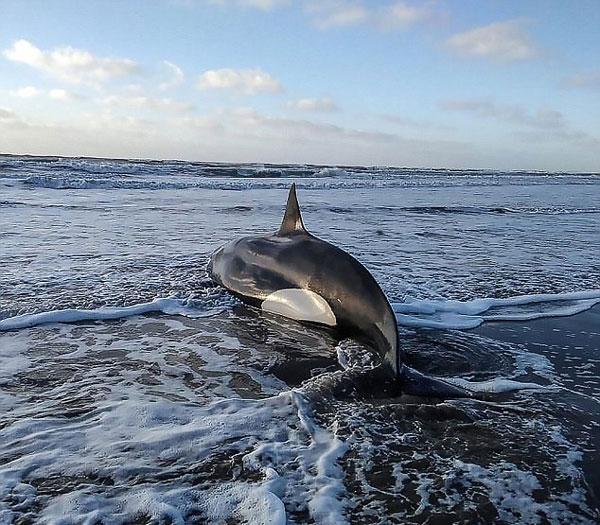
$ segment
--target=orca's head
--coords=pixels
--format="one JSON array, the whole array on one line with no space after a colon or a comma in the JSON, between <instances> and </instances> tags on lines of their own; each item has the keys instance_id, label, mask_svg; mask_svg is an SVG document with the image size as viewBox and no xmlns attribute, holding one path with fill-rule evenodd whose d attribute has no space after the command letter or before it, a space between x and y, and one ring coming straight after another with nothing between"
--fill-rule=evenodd
<instances>
[{"instance_id":1,"label":"orca's head","mask_svg":"<svg viewBox=\"0 0 600 525\"><path fill-rule=\"evenodd\" d=\"M224 250L224 246L222 246L217 249L210 255L206 270L210 278L218 282L215 273L215 267L218 266L218 262L221 257Z\"/></svg>"}]
</instances>

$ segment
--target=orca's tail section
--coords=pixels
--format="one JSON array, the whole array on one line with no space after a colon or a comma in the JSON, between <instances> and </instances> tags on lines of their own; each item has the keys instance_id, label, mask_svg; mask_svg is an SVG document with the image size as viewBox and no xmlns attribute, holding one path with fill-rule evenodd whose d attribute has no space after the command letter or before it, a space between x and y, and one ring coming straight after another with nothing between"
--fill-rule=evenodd
<instances>
[{"instance_id":1,"label":"orca's tail section","mask_svg":"<svg viewBox=\"0 0 600 525\"><path fill-rule=\"evenodd\" d=\"M383 365L390 370L395 378L399 378L402 367L403 356L401 350L398 340L398 331L397 320L394 312L388 302L386 306L386 310L373 326L367 332L371 340L373 345L383 359ZM386 296L381 292L384 297Z\"/></svg>"},{"instance_id":2,"label":"orca's tail section","mask_svg":"<svg viewBox=\"0 0 600 525\"><path fill-rule=\"evenodd\" d=\"M399 387L402 393L414 396L424 397L447 398L479 398L476 393L465 388L452 384L441 379L425 375L405 365L400 370L399 383Z\"/></svg>"},{"instance_id":3,"label":"orca's tail section","mask_svg":"<svg viewBox=\"0 0 600 525\"><path fill-rule=\"evenodd\" d=\"M296 190L295 183L292 183L289 193L284 217L280 228L278 232L279 235L284 235L299 232L306 232L303 222L296 194Z\"/></svg>"}]
</instances>

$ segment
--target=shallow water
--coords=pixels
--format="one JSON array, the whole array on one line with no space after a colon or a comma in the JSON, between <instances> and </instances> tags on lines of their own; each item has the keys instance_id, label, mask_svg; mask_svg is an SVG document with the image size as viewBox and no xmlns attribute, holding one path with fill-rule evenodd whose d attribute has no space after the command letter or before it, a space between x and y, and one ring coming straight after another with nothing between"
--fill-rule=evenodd
<instances>
[{"instance_id":1,"label":"shallow water","mask_svg":"<svg viewBox=\"0 0 600 525\"><path fill-rule=\"evenodd\" d=\"M0 329L27 327L0 332L0 522L37 523L144 523L148 522L199 523L341 523L595 523L599 518L600 339L597 309L587 310L600 300L600 216L598 175L369 168L336 169L310 166L241 166L0 156ZM372 271L398 312L401 336L409 364L420 371L449 378L478 381L499 391L508 379L540 387L490 395L486 401L389 398L377 391L333 396L323 385L343 373L341 363L359 358L324 331L264 315L237 302L209 281L204 270L210 252L235 236L272 232L279 226L290 181L295 181L308 230L350 251ZM16 319L16 315L37 313L43 317ZM518 323L498 323L498 319L523 319ZM73 325L55 322L87 318ZM552 317L582 311L575 317Z\"/></svg>"}]
</instances>

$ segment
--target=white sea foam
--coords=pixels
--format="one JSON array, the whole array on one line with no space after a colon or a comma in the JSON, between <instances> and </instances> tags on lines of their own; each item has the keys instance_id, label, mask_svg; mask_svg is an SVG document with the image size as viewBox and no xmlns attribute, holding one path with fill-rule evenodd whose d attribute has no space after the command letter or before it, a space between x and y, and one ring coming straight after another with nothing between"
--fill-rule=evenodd
<instances>
[{"instance_id":1,"label":"white sea foam","mask_svg":"<svg viewBox=\"0 0 600 525\"><path fill-rule=\"evenodd\" d=\"M0 497L22 495L25 504L34 498L37 481L60 476L67 480L80 478L83 485L91 476L111 479L118 486L132 488L115 490L109 487L100 493L92 488L74 488L66 494L53 496L43 511L42 522L50 524L96 522L120 522L145 515L157 520L170 519L174 523L183 523L192 512L201 513L211 522L240 519L259 524L286 524L286 503L291 509L305 507L317 523L344 524L342 471L336 463L346 450L345 445L326 430L316 425L310 413L310 407L300 394L287 392L277 396L261 400L225 399L200 407L165 401L148 402L139 397L117 402L107 402L85 417L70 420L62 418L20 419L1 431L0 456L7 459L0 473ZM191 464L208 464L216 451L232 456L241 454L245 472L257 472L262 480L216 483L209 479L204 487L191 487L185 475L177 476L179 468L184 473ZM152 480L161 473L166 476L164 483L130 484L136 478ZM0 507L0 519L10 521L11 510Z\"/></svg>"},{"instance_id":2,"label":"white sea foam","mask_svg":"<svg viewBox=\"0 0 600 525\"><path fill-rule=\"evenodd\" d=\"M24 314L0 320L0 331L16 330L45 324L64 323L71 323L85 321L97 321L118 319L155 312L160 312L171 315L182 315L190 317L205 317L223 310L219 308L203 310L196 307L188 306L185 301L174 298L157 298L150 302L123 307L103 307L96 309L66 309L30 314Z\"/></svg>"},{"instance_id":3,"label":"white sea foam","mask_svg":"<svg viewBox=\"0 0 600 525\"><path fill-rule=\"evenodd\" d=\"M443 378L443 380L451 384L465 389L475 393L504 393L525 390L546 390L549 388L536 383L523 382L502 378L496 378L484 381L470 381L460 378Z\"/></svg>"},{"instance_id":4,"label":"white sea foam","mask_svg":"<svg viewBox=\"0 0 600 525\"><path fill-rule=\"evenodd\" d=\"M113 174L105 171L91 172L84 174L76 171L72 173L60 172L49 173L41 171L37 173L18 176L19 182L30 187L63 190L114 190L118 189L135 190L161 190L196 189L219 190L283 189L288 189L291 181L297 181L297 187L316 190L376 188L435 188L482 187L506 185L514 186L527 186L541 184L564 184L561 180L541 181L529 177L507 176L502 178L477 176L458 176L433 174L423 177L413 177L401 172L389 173L363 172L358 173L336 168L324 168L309 175L300 174L290 170L268 170L264 171L240 168L234 175L227 176L223 173L213 173L211 177L201 173L182 174L177 171L170 173L168 169L159 174L152 170L148 173L140 171L130 175L122 173ZM525 213L559 214L584 213L598 213L597 208L582 208L583 212L576 209L537 209L525 209ZM593 184L593 180L580 177L573 181L577 184ZM0 179L13 178L0 174Z\"/></svg>"},{"instance_id":5,"label":"white sea foam","mask_svg":"<svg viewBox=\"0 0 600 525\"><path fill-rule=\"evenodd\" d=\"M142 340L134 333L129 341L100 325L81 327L66 324L44 333L28 330L1 335L17 343L15 355L24 355L27 338L49 348L81 338L80 348L64 349L57 361L76 359L93 367L92 357L98 352L126 350L128 361L145 362L162 370L163 391L183 396L178 402L155 396L158 386L141 390L132 379L143 373L136 365L113 384L103 366L91 372L90 390L100 383L95 374L102 374L102 387L113 390L93 410L79 417L58 417L40 406L48 401L72 395L77 383L62 385L32 408L48 415L14 418L0 432L0 521L12 522L19 508L27 509L40 502L39 486L59 479L68 491L55 491L42 506L38 521L53 525L65 523L126 522L147 517L158 522L184 523L196 515L213 524L233 520L257 524L297 522L292 513L302 510L317 523L343 523L356 512L343 484L345 474L340 465L348 446L358 446L351 437L346 443L339 438L335 423L326 428L316 423L310 403L298 392L288 392L258 400L231 398L231 392L211 386L208 396L229 396L216 402L200 397L204 390L186 390L182 381L186 369L173 364L164 354L179 355L191 350L197 335L185 318L169 317L160 320L133 317L124 323L123 335L139 325L145 326ZM448 494L462 505L464 486L479 486L502 515L513 520L522 515L523 523L535 523L536 515L525 508L532 503L538 514L555 515L567 522L574 514L561 502L537 503L532 492L539 478L527 469L506 463L488 465L466 462L451 465L450 474L466 483ZM192 348L211 371L222 372L233 368L235 357L246 350L234 336L219 333L213 348ZM424 476L415 480L421 503L416 512L429 513L436 490L431 477ZM233 464L237 456L240 467L224 480L214 477L197 482L194 472L211 472L211 464ZM459 385L492 392L524 385L504 379ZM555 440L567 449L560 469L575 479L580 471L566 441L559 434ZM89 481L90 477L113 480L114 486ZM352 349L342 348L347 363L352 364ZM165 323L172 340L157 329ZM11 407L24 407L23 399L14 399ZM393 466L397 479L402 470L397 462ZM574 489L571 496L574 504L581 493ZM222 357L211 352L225 349ZM372 444L367 441L363 444L369 451ZM10 506L1 502L10 497ZM403 490L400 478L397 491Z\"/></svg>"},{"instance_id":6,"label":"white sea foam","mask_svg":"<svg viewBox=\"0 0 600 525\"><path fill-rule=\"evenodd\" d=\"M204 333L195 321L179 317L151 318L133 317L111 327L100 324L83 326L56 324L51 331L23 330L0 334L1 355L18 358L22 366L13 367L0 382L0 409L3 415L0 431L0 523L10 523L37 506L35 521L53 525L68 523L124 523L145 517L157 522L187 523L195 516L214 524L232 520L260 524L292 523L295 511L320 523L344 523L345 496L342 471L337 462L347 449L334 427L326 428L315 422L310 404L300 392L283 391L287 386L253 363L255 347L226 331L214 330L211 319L199 326L210 328ZM263 399L240 399L234 380L242 375L259 389L252 392ZM21 387L24 378L35 386L35 394ZM44 496L42 485L52 496ZM227 327L229 318L219 320Z\"/></svg>"},{"instance_id":7,"label":"white sea foam","mask_svg":"<svg viewBox=\"0 0 600 525\"><path fill-rule=\"evenodd\" d=\"M394 302L392 306L397 315L399 324L406 326L442 329L467 329L474 328L487 321L523 321L549 317L570 316L587 310L600 302L600 290L586 290L586 291L552 294L535 294L504 298L488 298L465 301L434 299L408 299L403 302Z\"/></svg>"},{"instance_id":8,"label":"white sea foam","mask_svg":"<svg viewBox=\"0 0 600 525\"><path fill-rule=\"evenodd\" d=\"M546 502L537 502L533 492L541 488L540 480L531 473L519 468L514 464L505 461L490 467L464 462L456 458L453 462L452 476L461 479L461 483L467 488L474 484L482 485L487 490L489 499L496 508L500 521L508 523L530 523L535 524L545 522L557 525L564 523L573 523L588 524L593 522L582 517L573 515L571 508L580 508L589 511L585 502L585 498L578 492L562 494L560 498Z\"/></svg>"},{"instance_id":9,"label":"white sea foam","mask_svg":"<svg viewBox=\"0 0 600 525\"><path fill-rule=\"evenodd\" d=\"M324 167L319 170L314 176L319 177L346 177L351 176L349 172L343 169L335 167Z\"/></svg>"},{"instance_id":10,"label":"white sea foam","mask_svg":"<svg viewBox=\"0 0 600 525\"><path fill-rule=\"evenodd\" d=\"M17 336L7 337L0 346L0 385L4 379L8 379L28 368L30 364L29 358L25 355L27 348L26 342Z\"/></svg>"}]
</instances>

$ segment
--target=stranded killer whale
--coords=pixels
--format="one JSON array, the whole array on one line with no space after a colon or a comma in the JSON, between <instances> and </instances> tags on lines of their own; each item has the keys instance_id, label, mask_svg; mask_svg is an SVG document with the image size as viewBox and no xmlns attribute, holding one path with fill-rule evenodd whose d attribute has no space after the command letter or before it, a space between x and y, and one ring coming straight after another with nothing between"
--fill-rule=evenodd
<instances>
[{"instance_id":1,"label":"stranded killer whale","mask_svg":"<svg viewBox=\"0 0 600 525\"><path fill-rule=\"evenodd\" d=\"M403 365L398 339L398 330L396 317L385 295L371 274L358 260L339 248L310 234L304 227L296 195L295 184L292 183L282 224L278 232L267 236L245 237L227 243L212 254L208 267L210 277L240 299L263 310L303 322L312 322L332 328L341 336L353 338L374 348L383 358L375 376L392 380L401 379L398 385L407 394L447 397L471 397L471 393L443 381L425 376Z\"/></svg>"}]
</instances>

